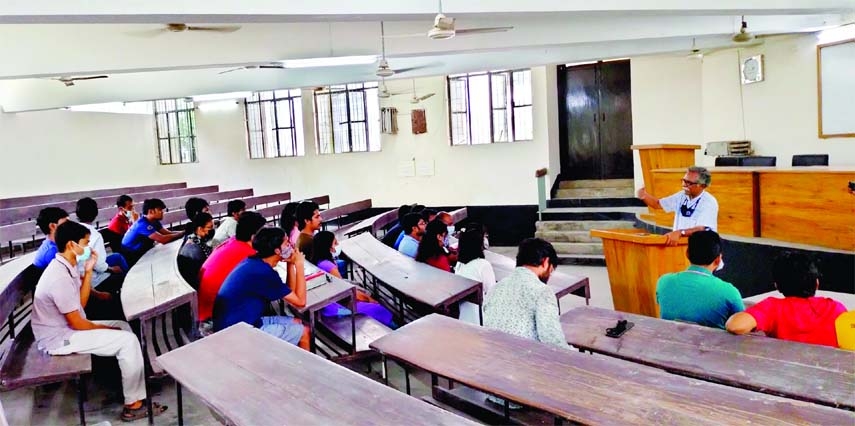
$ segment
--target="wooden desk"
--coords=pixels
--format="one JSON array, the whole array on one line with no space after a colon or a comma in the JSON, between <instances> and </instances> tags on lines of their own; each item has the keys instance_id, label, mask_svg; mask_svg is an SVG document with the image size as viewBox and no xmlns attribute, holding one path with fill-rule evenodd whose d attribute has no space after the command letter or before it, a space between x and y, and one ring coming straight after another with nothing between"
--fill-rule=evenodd
<instances>
[{"instance_id":1,"label":"wooden desk","mask_svg":"<svg viewBox=\"0 0 855 426\"><path fill-rule=\"evenodd\" d=\"M416 261L387 246L369 234L362 234L340 242L344 254L354 263L358 265L388 288L397 300L397 306L391 306L403 319L404 315L403 301L412 302L427 308L432 312L449 313L452 306L466 299L481 306L483 296L481 283L450 273Z\"/></svg>"},{"instance_id":2,"label":"wooden desk","mask_svg":"<svg viewBox=\"0 0 855 426\"><path fill-rule=\"evenodd\" d=\"M197 302L195 290L184 281L177 269L177 255L182 243L178 240L165 245L157 244L150 250L129 270L122 287L121 296L122 306L127 320L146 320L185 304L191 304L193 318L196 318Z\"/></svg>"},{"instance_id":3,"label":"wooden desk","mask_svg":"<svg viewBox=\"0 0 855 426\"><path fill-rule=\"evenodd\" d=\"M753 392L670 374L652 367L582 353L537 342L437 315L430 315L407 325L370 345L385 356L494 395L553 414L558 417L585 424L779 424L784 423L853 424L855 413Z\"/></svg>"},{"instance_id":4,"label":"wooden desk","mask_svg":"<svg viewBox=\"0 0 855 426\"><path fill-rule=\"evenodd\" d=\"M585 298L586 305L588 305L590 300L590 290L588 277L583 277L564 273L557 270L552 273L547 284L553 291L558 300L568 294L573 293ZM485 259L493 266L494 272L497 282L506 277L515 269L515 261L509 257L493 252L484 250Z\"/></svg>"},{"instance_id":5,"label":"wooden desk","mask_svg":"<svg viewBox=\"0 0 855 426\"><path fill-rule=\"evenodd\" d=\"M350 315L351 331L351 337L350 342L356 341L356 326L355 322L356 312L356 287L348 282L341 279L325 273L325 274L314 278L307 282L307 286L317 282L325 282L307 292L307 303L303 308L290 307L304 319L308 319L311 334L310 347L312 353L316 352L316 325L318 321L317 316L318 312L331 303L338 302L345 299L350 299L349 308L353 314ZM351 354L355 354L356 349L356 345L352 345Z\"/></svg>"},{"instance_id":6,"label":"wooden desk","mask_svg":"<svg viewBox=\"0 0 855 426\"><path fill-rule=\"evenodd\" d=\"M340 366L309 353L245 324L240 323L205 338L161 356L158 360L177 382L179 424L183 424L181 386L185 386L229 424L258 426L291 424L300 425L392 424L409 425L464 425L473 424L465 419L437 408L382 385Z\"/></svg>"},{"instance_id":7,"label":"wooden desk","mask_svg":"<svg viewBox=\"0 0 855 426\"><path fill-rule=\"evenodd\" d=\"M568 343L580 348L664 369L673 373L702 379L727 385L855 411L855 354L834 348L785 341L756 335L736 336L722 330L591 307L579 307L562 315L561 320ZM605 328L614 327L617 319L626 319L636 324L618 339L605 337Z\"/></svg>"}]
</instances>

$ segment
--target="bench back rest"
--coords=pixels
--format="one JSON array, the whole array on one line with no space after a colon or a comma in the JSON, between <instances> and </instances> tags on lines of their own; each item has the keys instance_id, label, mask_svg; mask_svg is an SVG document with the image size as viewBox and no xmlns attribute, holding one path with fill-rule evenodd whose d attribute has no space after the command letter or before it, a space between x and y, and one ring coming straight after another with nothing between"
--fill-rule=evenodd
<instances>
[{"instance_id":1,"label":"bench back rest","mask_svg":"<svg viewBox=\"0 0 855 426\"><path fill-rule=\"evenodd\" d=\"M36 284L43 270L32 265L32 256L25 256L19 259L0 267L0 288L0 321L2 321L0 328L0 366L5 362L5 356L12 342L29 323L29 319L32 308L32 294Z\"/></svg>"},{"instance_id":2,"label":"bench back rest","mask_svg":"<svg viewBox=\"0 0 855 426\"><path fill-rule=\"evenodd\" d=\"M246 204L246 210L255 210L259 205L274 204L278 204L290 200L290 192L281 193L259 196L251 196L246 198L236 197L242 199ZM228 202L221 202L210 206L211 212L214 217L222 217L227 214Z\"/></svg>"},{"instance_id":3,"label":"bench back rest","mask_svg":"<svg viewBox=\"0 0 855 426\"><path fill-rule=\"evenodd\" d=\"M364 210L372 208L372 203L371 199L366 199L325 210L320 213L322 222L326 222L332 220Z\"/></svg>"},{"instance_id":4,"label":"bench back rest","mask_svg":"<svg viewBox=\"0 0 855 426\"><path fill-rule=\"evenodd\" d=\"M0 199L0 209L55 203L72 200L76 200L85 196L94 197L109 196L111 195L116 196L126 193L155 191L162 190L187 188L186 182L176 183L125 187L69 192L30 196L15 197Z\"/></svg>"},{"instance_id":5,"label":"bench back rest","mask_svg":"<svg viewBox=\"0 0 855 426\"><path fill-rule=\"evenodd\" d=\"M14 224L4 225L0 225L0 244L6 244L10 242L24 239L35 238L36 235L40 235L41 231L36 226L35 221L29 221L27 222L22 222Z\"/></svg>"},{"instance_id":6,"label":"bench back rest","mask_svg":"<svg viewBox=\"0 0 855 426\"><path fill-rule=\"evenodd\" d=\"M468 217L468 211L467 207L464 207L453 211L448 213L452 216L453 222L454 223L456 224L461 222L467 219Z\"/></svg>"},{"instance_id":7,"label":"bench back rest","mask_svg":"<svg viewBox=\"0 0 855 426\"><path fill-rule=\"evenodd\" d=\"M324 196L319 196L305 199L302 201L313 201L322 207L325 206L328 210L330 203L330 197L327 195L322 195ZM322 211L325 208L321 208Z\"/></svg>"}]
</instances>

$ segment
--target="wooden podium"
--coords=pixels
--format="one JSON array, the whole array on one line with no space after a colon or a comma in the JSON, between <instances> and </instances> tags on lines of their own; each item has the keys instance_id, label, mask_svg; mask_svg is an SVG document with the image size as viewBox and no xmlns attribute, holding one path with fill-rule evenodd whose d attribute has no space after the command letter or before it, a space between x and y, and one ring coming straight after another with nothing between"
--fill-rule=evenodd
<instances>
[{"instance_id":1,"label":"wooden podium","mask_svg":"<svg viewBox=\"0 0 855 426\"><path fill-rule=\"evenodd\" d=\"M687 168L695 164L695 151L702 147L698 145L676 144L656 144L654 145L632 145L630 148L638 152L642 169L643 181L646 191L657 198L661 198L672 194L680 188L678 179L666 186L656 184L652 171L656 169L681 168ZM673 223L674 213L667 213L662 210L649 209L649 213L641 216L643 220L653 221L660 226L671 227Z\"/></svg>"},{"instance_id":2,"label":"wooden podium","mask_svg":"<svg viewBox=\"0 0 855 426\"><path fill-rule=\"evenodd\" d=\"M604 252L615 310L659 318L659 308L656 302L656 284L660 276L666 273L683 271L690 265L685 253L688 238L682 238L678 246L665 246L665 235L650 234L640 229L611 229L607 230L591 230L590 235L603 239Z\"/></svg>"}]
</instances>

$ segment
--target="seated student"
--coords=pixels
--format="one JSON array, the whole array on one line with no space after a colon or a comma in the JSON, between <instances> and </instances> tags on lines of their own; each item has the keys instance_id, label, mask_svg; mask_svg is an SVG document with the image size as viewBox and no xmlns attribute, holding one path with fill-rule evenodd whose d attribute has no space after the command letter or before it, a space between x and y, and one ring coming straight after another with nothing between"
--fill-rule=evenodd
<instances>
[{"instance_id":1,"label":"seated student","mask_svg":"<svg viewBox=\"0 0 855 426\"><path fill-rule=\"evenodd\" d=\"M89 231L85 226L72 222L65 222L56 229L56 241L60 251L45 270L35 289L31 321L33 334L38 347L52 355L66 355L74 353L92 354L107 357L116 357L121 373L125 405L121 415L121 420L130 421L147 417L147 410L143 401L146 397L143 356L139 341L125 321L88 321L84 309L93 296L91 288L92 271L99 257L88 248ZM155 403L153 415L159 415L168 408ZM84 263L84 273L81 278L78 269L78 263ZM84 262L88 252L92 254Z\"/></svg>"},{"instance_id":2,"label":"seated student","mask_svg":"<svg viewBox=\"0 0 855 426\"><path fill-rule=\"evenodd\" d=\"M300 234L298 238L296 248L306 256L311 257L312 253L313 234L321 229L321 218L318 204L312 201L303 201L297 206L296 213Z\"/></svg>"},{"instance_id":3,"label":"seated student","mask_svg":"<svg viewBox=\"0 0 855 426\"><path fill-rule=\"evenodd\" d=\"M214 330L219 331L240 322L245 322L267 333L308 350L309 346L309 328L302 325L300 320L290 316L262 316L270 302L281 299L296 307L303 307L306 303L306 285L304 271L304 255L292 247L284 231L278 228L264 228L259 231L252 244L256 254L242 261L228 276L217 294L213 314ZM281 262L287 262L287 284L274 269Z\"/></svg>"},{"instance_id":4,"label":"seated student","mask_svg":"<svg viewBox=\"0 0 855 426\"><path fill-rule=\"evenodd\" d=\"M445 243L447 235L447 228L441 221L435 220L427 224L424 235L419 242L417 253L415 257L415 261L426 263L444 271L451 272L451 267L445 247Z\"/></svg>"},{"instance_id":5,"label":"seated student","mask_svg":"<svg viewBox=\"0 0 855 426\"><path fill-rule=\"evenodd\" d=\"M210 214L210 208L209 203L205 200L201 198L197 197L190 197L185 203L185 212L188 220L192 221L198 213L202 212Z\"/></svg>"},{"instance_id":6,"label":"seated student","mask_svg":"<svg viewBox=\"0 0 855 426\"><path fill-rule=\"evenodd\" d=\"M143 204L142 215L131 227L122 240L122 244L123 252L129 265L135 264L146 252L152 248L155 242L166 244L182 237L183 232L176 232L167 230L161 225L160 221L163 217L163 212L165 205L162 200L154 198L145 200Z\"/></svg>"},{"instance_id":7,"label":"seated student","mask_svg":"<svg viewBox=\"0 0 855 426\"><path fill-rule=\"evenodd\" d=\"M426 227L426 223L418 213L410 213L405 215L402 222L402 226L405 231L401 233L404 235L397 249L400 252L412 258L416 257L418 250L419 243L425 233Z\"/></svg>"},{"instance_id":8,"label":"seated student","mask_svg":"<svg viewBox=\"0 0 855 426\"><path fill-rule=\"evenodd\" d=\"M102 291L114 292L121 288L124 279L124 275L129 269L128 265L123 256L118 253L107 254L103 237L93 223L98 213L98 205L94 199L87 197L77 200L75 212L78 219L90 232L89 245L98 256L98 260L93 271L91 286ZM82 275L82 264L79 265Z\"/></svg>"},{"instance_id":9,"label":"seated student","mask_svg":"<svg viewBox=\"0 0 855 426\"><path fill-rule=\"evenodd\" d=\"M216 295L229 273L242 261L255 253L251 243L254 236L266 223L265 218L256 212L248 211L241 214L238 220L235 237L231 238L214 250L203 264L199 272L198 307L199 321L206 321L211 318Z\"/></svg>"},{"instance_id":10,"label":"seated student","mask_svg":"<svg viewBox=\"0 0 855 426\"><path fill-rule=\"evenodd\" d=\"M739 313L735 314L728 319L726 325L727 331L736 334L744 334L756 329L771 337L805 343L838 347L835 319L846 311L846 307L838 301L823 297L815 297L815 293L819 286L819 273L813 261L806 255L793 252L786 252L776 258L773 264L772 275L776 289L783 294L784 298L769 297Z\"/></svg>"},{"instance_id":11,"label":"seated student","mask_svg":"<svg viewBox=\"0 0 855 426\"><path fill-rule=\"evenodd\" d=\"M320 231L314 236L313 247L313 256L310 261L322 270L338 278L342 278L341 274L336 263L336 257L340 255L341 250L333 232L327 231ZM356 307L357 313L367 315L390 327L394 327L394 323L392 320L392 313L378 303L362 290L357 289L357 302ZM343 306L337 303L333 303L324 308L322 315L327 316L350 315L350 311Z\"/></svg>"},{"instance_id":12,"label":"seated student","mask_svg":"<svg viewBox=\"0 0 855 426\"><path fill-rule=\"evenodd\" d=\"M392 247L398 251L400 244L404 237L407 233L407 229L403 229L405 230L399 234ZM425 209L425 205L415 204L411 208L410 213L415 213L421 215ZM425 217L421 217L426 225L429 221ZM410 256L413 257L415 256Z\"/></svg>"},{"instance_id":13,"label":"seated student","mask_svg":"<svg viewBox=\"0 0 855 426\"><path fill-rule=\"evenodd\" d=\"M295 202L290 202L285 205L280 214L279 225L289 236L289 240L292 245L296 246L300 233L296 216L296 210L299 203Z\"/></svg>"},{"instance_id":14,"label":"seated student","mask_svg":"<svg viewBox=\"0 0 855 426\"><path fill-rule=\"evenodd\" d=\"M686 321L709 327L725 329L725 323L730 316L745 309L740 293L733 285L714 276L713 272L721 265L722 259L721 239L715 231L697 231L689 236L687 256L691 264L686 271L666 274L659 278L656 289L656 296L662 319Z\"/></svg>"},{"instance_id":15,"label":"seated student","mask_svg":"<svg viewBox=\"0 0 855 426\"><path fill-rule=\"evenodd\" d=\"M220 223L210 243L211 247L217 247L228 239L234 236L238 217L246 210L246 205L244 201L240 200L230 200L227 205L227 215Z\"/></svg>"},{"instance_id":16,"label":"seated student","mask_svg":"<svg viewBox=\"0 0 855 426\"><path fill-rule=\"evenodd\" d=\"M108 226L108 229L119 236L123 236L129 229L133 222L134 222L139 218L139 214L134 211L134 203L132 198L127 195L120 195L116 201L117 211L116 215L111 220Z\"/></svg>"},{"instance_id":17,"label":"seated student","mask_svg":"<svg viewBox=\"0 0 855 426\"><path fill-rule=\"evenodd\" d=\"M496 284L495 274L491 264L485 259L483 242L484 238L483 228L478 223L470 223L460 233L458 245L458 261L454 269L456 274L482 283L484 298ZM459 319L471 323L480 325L480 306L470 302L463 302L460 306L460 312Z\"/></svg>"},{"instance_id":18,"label":"seated student","mask_svg":"<svg viewBox=\"0 0 855 426\"><path fill-rule=\"evenodd\" d=\"M404 216L410 212L412 205L405 204L400 206L397 211L397 219L393 226L386 232L381 241L388 246L396 248L394 246L403 230L404 230L402 226Z\"/></svg>"},{"instance_id":19,"label":"seated student","mask_svg":"<svg viewBox=\"0 0 855 426\"><path fill-rule=\"evenodd\" d=\"M33 261L33 265L41 269L45 269L54 258L58 251L54 239L56 228L61 224L68 220L68 213L63 209L56 207L49 207L41 209L36 220L36 224L46 237L38 249Z\"/></svg>"},{"instance_id":20,"label":"seated student","mask_svg":"<svg viewBox=\"0 0 855 426\"><path fill-rule=\"evenodd\" d=\"M435 219L437 218L438 212L437 210L428 208L423 209L420 213L422 217L426 222L427 223L429 223Z\"/></svg>"},{"instance_id":21,"label":"seated student","mask_svg":"<svg viewBox=\"0 0 855 426\"><path fill-rule=\"evenodd\" d=\"M195 289L199 289L199 273L203 264L211 254L212 250L208 243L213 236L214 232L213 220L210 214L199 212L191 223L190 229L194 232L186 239L179 252L177 260L179 271L184 279Z\"/></svg>"},{"instance_id":22,"label":"seated student","mask_svg":"<svg viewBox=\"0 0 855 426\"><path fill-rule=\"evenodd\" d=\"M442 211L437 213L435 217L444 224L446 225L447 229L447 235L445 243L444 241L445 246L448 250L448 254L449 260L452 265L456 264L458 260L458 254L456 249L449 247L448 237L453 235L455 232L455 226L453 218L450 214L444 211Z\"/></svg>"}]
</instances>

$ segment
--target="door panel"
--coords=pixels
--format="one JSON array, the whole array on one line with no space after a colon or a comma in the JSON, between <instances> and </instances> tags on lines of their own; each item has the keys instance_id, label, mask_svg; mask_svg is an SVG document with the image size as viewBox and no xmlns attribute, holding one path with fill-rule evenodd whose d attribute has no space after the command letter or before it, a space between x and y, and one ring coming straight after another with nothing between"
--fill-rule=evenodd
<instances>
[{"instance_id":1,"label":"door panel","mask_svg":"<svg viewBox=\"0 0 855 426\"><path fill-rule=\"evenodd\" d=\"M599 138L602 157L602 179L633 178L633 158L631 149L632 141L631 92L630 73L630 60L604 62L599 65L600 89L599 107L600 111Z\"/></svg>"},{"instance_id":2,"label":"door panel","mask_svg":"<svg viewBox=\"0 0 855 426\"><path fill-rule=\"evenodd\" d=\"M566 69L565 94L561 97L563 101L565 134L566 138L562 143L566 153L562 167L562 174L565 179L599 179L601 174L600 153L597 124L598 96L596 72L596 67L592 65Z\"/></svg>"}]
</instances>

